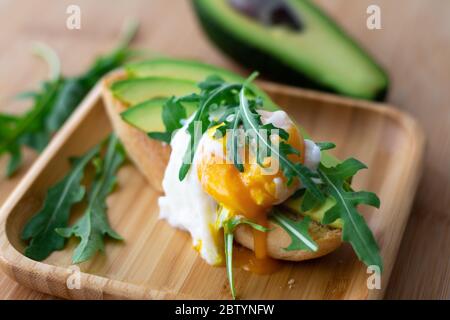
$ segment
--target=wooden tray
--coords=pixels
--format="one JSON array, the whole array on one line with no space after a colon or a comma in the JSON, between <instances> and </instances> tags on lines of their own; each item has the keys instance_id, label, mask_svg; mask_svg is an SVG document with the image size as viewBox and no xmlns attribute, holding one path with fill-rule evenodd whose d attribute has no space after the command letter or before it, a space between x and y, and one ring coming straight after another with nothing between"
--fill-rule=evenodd
<instances>
[{"instance_id":1,"label":"wooden tray","mask_svg":"<svg viewBox=\"0 0 450 320\"><path fill-rule=\"evenodd\" d=\"M40 208L46 189L64 175L68 167L68 157L81 154L108 135L111 128L100 98L99 86L91 93L39 158L0 210L0 265L9 276L28 287L56 296L75 299L130 298L170 299L175 298L226 299L230 297L225 269L206 265L193 248L188 234L174 229L158 218L157 194L149 187L136 169L130 163L119 171L119 189L108 199L109 215L112 226L126 239L124 243L108 241L105 255L99 254L92 260L81 264L81 288L69 290L66 282L73 271L70 267L72 250L77 242L72 239L65 250L53 254L43 262L33 261L22 255L24 245L19 236L26 220ZM380 290L367 290L367 269L357 258L348 244L326 257L301 263L286 263L280 271L269 276L259 276L235 268L235 281L239 297L249 299L381 299L387 285L407 220L420 175L424 145L424 133L412 118L391 107L262 82L263 88L300 123L307 129L316 140L332 141L337 144L336 155L342 158L354 156L366 163L371 168L358 174L354 180L355 189L363 188L376 192L381 198L382 205L379 211L365 208L364 213L379 243L385 266ZM293 287L287 283L292 279L296 280Z\"/></svg>"}]
</instances>

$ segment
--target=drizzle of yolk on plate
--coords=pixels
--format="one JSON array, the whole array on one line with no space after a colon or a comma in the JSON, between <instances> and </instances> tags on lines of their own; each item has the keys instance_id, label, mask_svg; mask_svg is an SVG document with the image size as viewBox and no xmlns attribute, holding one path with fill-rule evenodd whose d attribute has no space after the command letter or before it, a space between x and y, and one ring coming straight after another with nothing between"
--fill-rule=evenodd
<instances>
[{"instance_id":1,"label":"drizzle of yolk on plate","mask_svg":"<svg viewBox=\"0 0 450 320\"><path fill-rule=\"evenodd\" d=\"M232 163L226 163L225 159L218 160L216 156L212 156L202 153L197 168L197 173L203 189L217 202L235 214L242 215L263 226L268 227L267 215L272 207L280 202L279 186L276 185L275 180L281 182L285 191L291 194L297 189L299 181L295 181L288 187L281 169L269 174L263 174L264 168L251 159L244 164L244 171L240 172ZM235 265L257 274L263 274L272 273L278 269L280 265L278 261L269 257L267 253L267 233L253 229L254 252L240 247L234 251L233 258ZM293 124L286 130L289 134L288 143L300 152L300 156L293 154L288 156L290 161L304 163L305 146L303 136ZM226 151L226 137L219 139L223 147L224 155ZM267 157L263 165L270 165L272 161L278 161L273 158Z\"/></svg>"}]
</instances>

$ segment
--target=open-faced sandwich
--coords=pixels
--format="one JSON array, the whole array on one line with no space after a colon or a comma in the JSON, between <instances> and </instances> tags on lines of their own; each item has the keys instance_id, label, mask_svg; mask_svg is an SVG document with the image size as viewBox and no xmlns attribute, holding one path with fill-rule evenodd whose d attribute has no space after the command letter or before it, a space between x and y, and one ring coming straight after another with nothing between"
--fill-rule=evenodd
<instances>
[{"instance_id":1,"label":"open-faced sandwich","mask_svg":"<svg viewBox=\"0 0 450 320\"><path fill-rule=\"evenodd\" d=\"M235 297L232 273L232 262L257 273L273 272L277 268L278 260L302 261L326 255L339 247L342 241L350 242L358 256L365 264L383 267L377 244L370 230L357 210L359 203L379 207L379 200L375 194L364 191L354 191L351 187L351 178L365 165L353 158L341 162L326 152L335 146L329 142L315 142L252 81L253 77L245 79L225 70L197 62L162 58L152 60L131 64L123 71L118 71L105 78L103 86L103 97L114 128L129 156L151 185L162 194L159 200L160 216L173 226L189 232L195 249L209 265L226 265L232 293ZM233 241L240 244L233 255Z\"/></svg>"}]
</instances>

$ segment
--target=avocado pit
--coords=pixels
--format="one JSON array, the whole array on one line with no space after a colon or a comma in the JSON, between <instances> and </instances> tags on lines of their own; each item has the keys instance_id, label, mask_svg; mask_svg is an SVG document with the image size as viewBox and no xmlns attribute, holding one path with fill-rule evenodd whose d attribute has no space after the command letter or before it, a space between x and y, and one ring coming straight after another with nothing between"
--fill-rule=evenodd
<instances>
[{"instance_id":1,"label":"avocado pit","mask_svg":"<svg viewBox=\"0 0 450 320\"><path fill-rule=\"evenodd\" d=\"M229 4L237 11L260 22L264 25L269 26L283 25L297 32L302 31L304 27L299 16L290 6L285 0L228 0Z\"/></svg>"}]
</instances>

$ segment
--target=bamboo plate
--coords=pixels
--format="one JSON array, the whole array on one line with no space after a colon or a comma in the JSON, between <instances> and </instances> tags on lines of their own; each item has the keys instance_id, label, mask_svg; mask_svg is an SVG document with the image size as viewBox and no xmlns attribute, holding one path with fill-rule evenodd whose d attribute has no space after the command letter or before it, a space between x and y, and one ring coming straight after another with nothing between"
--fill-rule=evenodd
<instances>
[{"instance_id":1,"label":"bamboo plate","mask_svg":"<svg viewBox=\"0 0 450 320\"><path fill-rule=\"evenodd\" d=\"M65 250L54 253L43 262L35 262L22 255L24 245L19 236L26 220L40 208L46 189L68 170L68 157L81 154L107 136L111 128L100 98L100 88L96 87L55 137L5 203L0 212L0 264L6 273L20 283L39 291L64 298L79 299L128 298L170 299L176 298L230 299L225 269L206 265L193 248L188 234L174 229L158 218L157 194L147 184L131 163L119 171L119 188L108 200L110 223L125 239L124 243L107 241L106 254L99 254L93 260L80 264L81 274L73 270L70 258L77 241L71 240ZM382 206L378 211L363 207L363 212L380 245L385 267L381 282L381 289L369 290L367 286L368 270L357 258L348 243L328 256L316 260L299 263L286 263L281 270L269 276L258 276L235 268L235 284L240 298L253 299L381 299L387 285L407 220L420 176L424 146L424 134L416 122L410 117L391 107L271 84L263 83L263 88L300 123L319 141L332 141L337 144L336 155L342 158L354 156L367 164L370 169L359 173L354 180L354 186L376 192L381 199ZM70 289L66 281L80 280L80 289Z\"/></svg>"}]
</instances>

